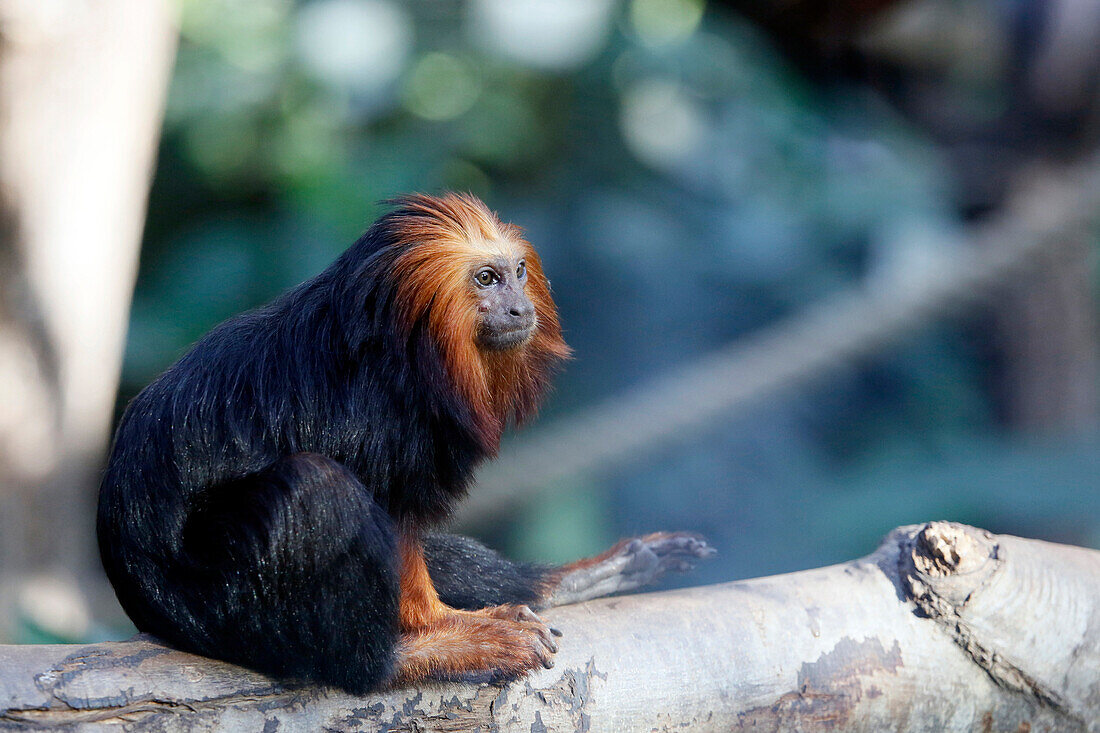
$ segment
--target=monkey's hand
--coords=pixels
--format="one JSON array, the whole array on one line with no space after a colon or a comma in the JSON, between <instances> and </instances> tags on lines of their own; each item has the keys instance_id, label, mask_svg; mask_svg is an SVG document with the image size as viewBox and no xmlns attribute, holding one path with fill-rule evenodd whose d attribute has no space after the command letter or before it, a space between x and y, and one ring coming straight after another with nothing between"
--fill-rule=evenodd
<instances>
[{"instance_id":1,"label":"monkey's hand","mask_svg":"<svg viewBox=\"0 0 1100 733\"><path fill-rule=\"evenodd\" d=\"M519 636L493 665L489 681L513 679L537 667L552 668L552 654L558 652L558 645L554 637L562 637L561 631L549 625L527 605L507 604L474 611L473 615L483 616L501 621L507 626L512 627Z\"/></svg>"},{"instance_id":2,"label":"monkey's hand","mask_svg":"<svg viewBox=\"0 0 1100 733\"><path fill-rule=\"evenodd\" d=\"M698 561L712 557L717 552L698 534L682 532L659 532L640 537L623 540L601 555L564 566L561 570L560 580L545 602L545 606L555 606L581 602L619 592L631 591L654 582L670 571L684 572L693 569Z\"/></svg>"},{"instance_id":3,"label":"monkey's hand","mask_svg":"<svg viewBox=\"0 0 1100 733\"><path fill-rule=\"evenodd\" d=\"M553 654L559 649L554 636L561 636L561 632L550 627L526 605L503 605L470 612L452 609L417 631L405 634L397 649L397 667L393 682L407 684L426 679L469 682L496 682L514 679L535 669L553 667Z\"/></svg>"}]
</instances>

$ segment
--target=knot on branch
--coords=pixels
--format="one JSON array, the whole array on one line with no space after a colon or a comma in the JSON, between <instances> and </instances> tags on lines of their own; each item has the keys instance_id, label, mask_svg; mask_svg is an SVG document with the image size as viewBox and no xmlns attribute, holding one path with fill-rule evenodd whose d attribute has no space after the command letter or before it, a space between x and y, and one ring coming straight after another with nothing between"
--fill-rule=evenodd
<instances>
[{"instance_id":1,"label":"knot on branch","mask_svg":"<svg viewBox=\"0 0 1100 733\"><path fill-rule=\"evenodd\" d=\"M1049 626L1038 632L1033 624L1039 618L1050 618L1051 609L1040 608L1044 596L1031 594L1049 586L1046 568L1040 563L1030 563L1026 554L1007 565L1009 554L1000 538L987 531L951 522L938 521L907 529L901 537L898 558L899 578L920 614L937 622L970 657L1001 687L1029 695L1038 703L1058 710L1074 719L1076 715L1053 681L1052 671L1035 648L1035 654L1020 654L1015 640L1051 635L1046 644L1048 648L1058 648L1057 629Z\"/></svg>"},{"instance_id":2,"label":"knot on branch","mask_svg":"<svg viewBox=\"0 0 1100 733\"><path fill-rule=\"evenodd\" d=\"M938 521L927 523L918 534L911 555L915 567L922 575L938 577L968 574L980 570L990 559L996 559L996 546L989 532L949 522Z\"/></svg>"},{"instance_id":3,"label":"knot on branch","mask_svg":"<svg viewBox=\"0 0 1100 733\"><path fill-rule=\"evenodd\" d=\"M905 585L909 595L924 615L933 618L955 618L966 604L975 590L983 586L999 564L999 550L993 535L983 530L951 522L936 521L908 530L899 554L899 575Z\"/></svg>"}]
</instances>

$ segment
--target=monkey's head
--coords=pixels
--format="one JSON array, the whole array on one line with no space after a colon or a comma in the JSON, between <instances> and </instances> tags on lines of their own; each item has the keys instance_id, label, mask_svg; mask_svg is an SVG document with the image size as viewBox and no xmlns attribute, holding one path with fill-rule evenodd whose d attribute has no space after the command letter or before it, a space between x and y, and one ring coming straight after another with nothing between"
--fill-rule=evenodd
<instances>
[{"instance_id":1,"label":"monkey's head","mask_svg":"<svg viewBox=\"0 0 1100 733\"><path fill-rule=\"evenodd\" d=\"M395 278L397 318L409 334L423 324L442 357L453 386L477 415L487 441L494 445L510 416L521 422L537 409L555 366L571 353L562 338L559 320L538 255L517 226L501 222L481 201L470 195L449 193L437 198L418 194L395 200L396 208L385 218L390 240L399 250L390 275Z\"/></svg>"}]
</instances>

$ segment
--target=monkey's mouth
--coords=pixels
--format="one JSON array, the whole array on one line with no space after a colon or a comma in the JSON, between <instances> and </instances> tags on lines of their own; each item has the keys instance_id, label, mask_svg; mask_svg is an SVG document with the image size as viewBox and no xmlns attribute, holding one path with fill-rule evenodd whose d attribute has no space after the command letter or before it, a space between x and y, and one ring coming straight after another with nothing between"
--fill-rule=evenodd
<instances>
[{"instance_id":1,"label":"monkey's mouth","mask_svg":"<svg viewBox=\"0 0 1100 733\"><path fill-rule=\"evenodd\" d=\"M535 323L530 325L508 330L485 329L479 332L479 342L484 348L501 351L517 348L527 343L534 334L536 327Z\"/></svg>"}]
</instances>

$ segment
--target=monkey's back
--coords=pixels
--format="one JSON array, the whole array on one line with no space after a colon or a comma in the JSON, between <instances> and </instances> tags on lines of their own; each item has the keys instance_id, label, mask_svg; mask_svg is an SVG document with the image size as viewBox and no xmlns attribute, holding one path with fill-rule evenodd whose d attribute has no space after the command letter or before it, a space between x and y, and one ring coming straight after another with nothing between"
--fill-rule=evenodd
<instances>
[{"instance_id":1,"label":"monkey's back","mask_svg":"<svg viewBox=\"0 0 1100 733\"><path fill-rule=\"evenodd\" d=\"M438 359L427 342L397 350L385 323L364 330L360 313L355 348L350 348L341 324L356 320L346 311L350 306L333 297L341 263L261 309L232 318L211 331L131 402L119 423L100 491L97 531L103 563L125 609L142 629L156 630L157 618L186 616L173 592L172 574L191 560L184 556L183 531L191 513L247 477L286 457L305 452L325 456L350 471L378 505L394 518L429 523L446 514L462 494L481 452L448 403L448 389L441 385L442 403L426 385Z\"/></svg>"}]
</instances>

